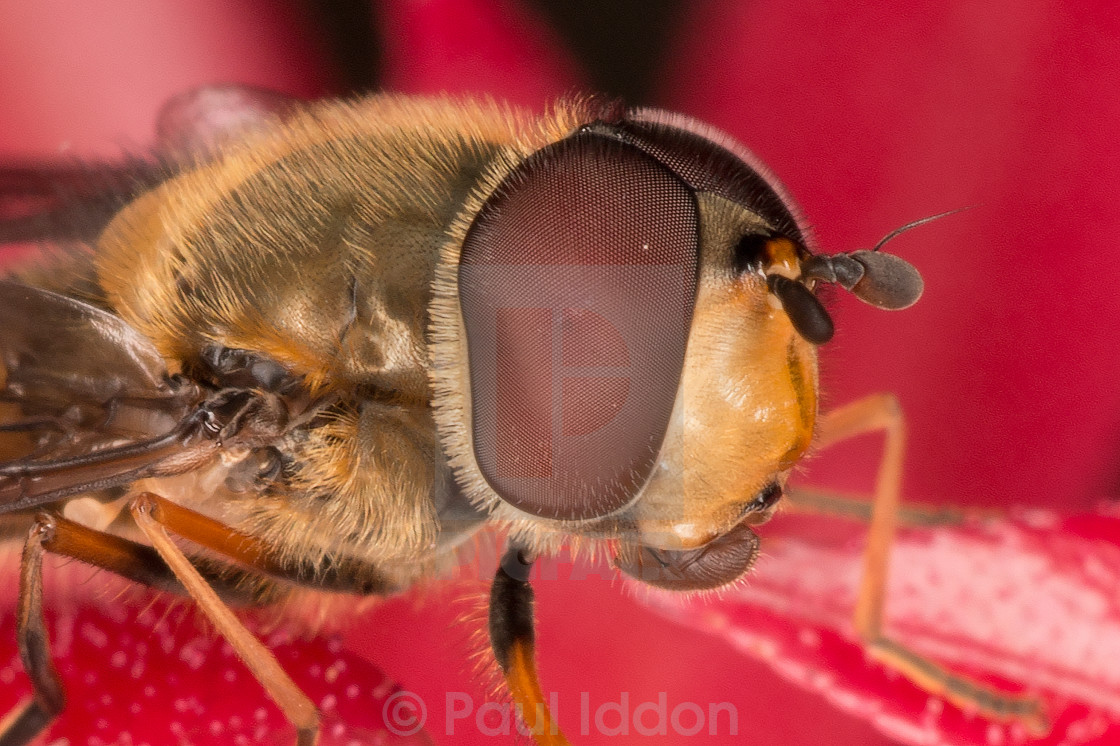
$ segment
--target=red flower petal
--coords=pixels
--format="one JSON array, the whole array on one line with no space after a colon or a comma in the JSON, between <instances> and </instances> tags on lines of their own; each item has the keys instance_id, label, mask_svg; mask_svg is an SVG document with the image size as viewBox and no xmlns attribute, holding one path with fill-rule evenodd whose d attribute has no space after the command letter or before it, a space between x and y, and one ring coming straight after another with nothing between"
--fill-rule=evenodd
<instances>
[{"instance_id":1,"label":"red flower petal","mask_svg":"<svg viewBox=\"0 0 1120 746\"><path fill-rule=\"evenodd\" d=\"M208 632L190 603L129 589L113 598L123 584L104 573L94 574L92 581L78 581L79 596L60 588L53 579L89 576L86 570L54 574L48 581L50 612L47 620L53 658L67 693L67 707L47 731L47 739L91 744L184 744L224 746L231 744L294 744L295 730L226 642ZM294 638L286 626L269 632L259 624L253 625L304 693L319 707L323 717L321 745L430 744L421 723L412 724L408 698L386 676L362 658L345 650L338 635ZM29 683L17 656L14 612L9 601L0 622L0 712L6 712L29 694ZM89 597L95 587L100 600ZM14 599L14 590L4 600Z\"/></svg>"},{"instance_id":2,"label":"red flower petal","mask_svg":"<svg viewBox=\"0 0 1120 746\"><path fill-rule=\"evenodd\" d=\"M887 633L952 668L1012 692L1025 690L1044 697L1056 722L1049 736L1031 743L1095 743L1106 734L1120 738L1120 670L1114 663L1120 652L1120 518L1098 513L1063 518L1037 510L1011 519L976 520L962 526L903 531L894 549L896 568L888 588ZM1021 726L995 724L946 704L866 658L855 639L850 619L861 569L861 531L834 519L787 515L765 527L766 552L749 581L712 605L659 594L648 597L652 605L675 620L720 636L744 653L762 659L788 679L825 697L833 706L867 720L891 737L908 744L1022 743L1027 735Z\"/></svg>"}]
</instances>

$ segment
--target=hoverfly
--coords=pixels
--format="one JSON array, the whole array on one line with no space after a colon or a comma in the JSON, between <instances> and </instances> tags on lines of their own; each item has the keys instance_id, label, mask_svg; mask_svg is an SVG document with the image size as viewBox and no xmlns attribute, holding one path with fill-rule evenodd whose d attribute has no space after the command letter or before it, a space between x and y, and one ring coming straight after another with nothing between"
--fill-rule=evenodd
<instances>
[{"instance_id":1,"label":"hoverfly","mask_svg":"<svg viewBox=\"0 0 1120 746\"><path fill-rule=\"evenodd\" d=\"M41 560L50 551L193 599L295 725L300 745L317 741L318 713L263 644L246 630L227 604L272 602L299 586L363 595L395 593L453 563L463 541L485 527L507 537L488 603L490 645L523 720L541 744L567 743L544 703L534 664L533 597L527 574L536 558L569 545L607 553L621 572L653 587L684 591L719 589L745 576L759 551L754 527L772 515L792 470L807 451L874 429L888 434L855 626L872 654L932 690L1001 718L1037 718L1035 700L997 694L922 660L881 635L882 589L898 497L903 441L902 417L890 396L871 397L818 417L817 348L832 337L832 321L816 295L821 285L838 285L878 308L905 308L923 291L916 269L880 249L818 254L791 200L767 169L728 137L687 117L587 98L561 101L539 117L488 101L390 96L304 105L241 88L199 90L174 100L162 117L174 143L157 159L120 168L55 174L67 198L38 204L0 222L0 240L74 241L82 247L0 281L0 402L3 406L0 511L27 524L20 578L19 644L36 695L11 716L0 743L27 743L63 706L41 610ZM97 526L68 519L65 506L78 498L101 506ZM43 175L12 201L44 196ZM186 555L172 535L198 548Z\"/></svg>"}]
</instances>

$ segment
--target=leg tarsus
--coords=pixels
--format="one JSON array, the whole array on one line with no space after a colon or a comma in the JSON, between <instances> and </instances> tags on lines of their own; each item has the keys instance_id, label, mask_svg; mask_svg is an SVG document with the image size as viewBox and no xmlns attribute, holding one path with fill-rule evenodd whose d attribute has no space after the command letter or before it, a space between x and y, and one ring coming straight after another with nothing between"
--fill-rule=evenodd
<instances>
[{"instance_id":1,"label":"leg tarsus","mask_svg":"<svg viewBox=\"0 0 1120 746\"><path fill-rule=\"evenodd\" d=\"M58 713L48 713L33 695L23 701L0 722L0 746L24 746L29 743L44 730L53 721Z\"/></svg>"},{"instance_id":2,"label":"leg tarsus","mask_svg":"<svg viewBox=\"0 0 1120 746\"><path fill-rule=\"evenodd\" d=\"M1003 693L951 672L883 635L883 621L890 552L899 520L902 469L905 443L904 417L896 397L889 394L877 394L858 400L827 414L822 420L819 432L818 447L822 448L862 434L878 431L885 433L884 451L877 475L862 576L853 617L855 630L872 657L901 673L926 691L944 697L963 709L973 709L997 721L1019 721L1033 733L1046 733L1049 727L1042 703L1036 697Z\"/></svg>"},{"instance_id":3,"label":"leg tarsus","mask_svg":"<svg viewBox=\"0 0 1120 746\"><path fill-rule=\"evenodd\" d=\"M1018 695L1002 692L950 671L906 647L886 637L865 642L870 657L901 673L929 693L942 697L964 710L973 710L985 717L1000 722L1016 721L1022 724L1032 736L1041 737L1047 734L1051 727L1042 702L1032 695Z\"/></svg>"},{"instance_id":4,"label":"leg tarsus","mask_svg":"<svg viewBox=\"0 0 1120 746\"><path fill-rule=\"evenodd\" d=\"M31 680L33 692L31 698L20 705L0 723L0 746L17 746L28 743L51 723L65 707L65 696L61 680L50 656L49 638L45 624L42 605L42 558L45 551L44 546L53 532L53 522L49 515L38 515L29 531L22 555L17 613L17 638L20 657L24 668Z\"/></svg>"}]
</instances>

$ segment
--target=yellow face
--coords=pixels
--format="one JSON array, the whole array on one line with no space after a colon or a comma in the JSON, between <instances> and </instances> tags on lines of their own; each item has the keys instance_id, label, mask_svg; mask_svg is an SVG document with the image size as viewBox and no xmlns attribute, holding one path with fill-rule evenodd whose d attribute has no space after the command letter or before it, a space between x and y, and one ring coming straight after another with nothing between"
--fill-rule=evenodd
<instances>
[{"instance_id":1,"label":"yellow face","mask_svg":"<svg viewBox=\"0 0 1120 746\"><path fill-rule=\"evenodd\" d=\"M784 311L768 291L762 272L728 272L728 255L743 232L750 229L750 217L717 197L701 200L703 220L703 270L679 393L658 466L630 511L639 529L641 545L666 549L685 549L700 546L727 532L744 518L745 510L768 485L782 485L811 442L818 403L817 348L799 335ZM768 261L796 271L796 256L783 256L781 244Z\"/></svg>"}]
</instances>

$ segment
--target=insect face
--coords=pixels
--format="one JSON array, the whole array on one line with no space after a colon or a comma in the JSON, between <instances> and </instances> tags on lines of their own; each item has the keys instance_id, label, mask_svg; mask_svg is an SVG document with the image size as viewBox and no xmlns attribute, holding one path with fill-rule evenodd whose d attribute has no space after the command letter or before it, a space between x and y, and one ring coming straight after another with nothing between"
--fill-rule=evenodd
<instances>
[{"instance_id":1,"label":"insect face","mask_svg":"<svg viewBox=\"0 0 1120 746\"><path fill-rule=\"evenodd\" d=\"M658 111L596 123L530 156L495 186L458 239L445 246L435 301L435 404L449 454L472 499L514 525L520 541L542 550L572 532L661 550L692 550L729 535L762 493L780 487L811 441L817 406L815 341L786 307L828 318L799 274L802 261L812 256L788 201L777 186L710 130ZM735 576L706 576L704 587L729 583L750 565L746 551ZM775 277L800 291L772 291Z\"/></svg>"}]
</instances>

